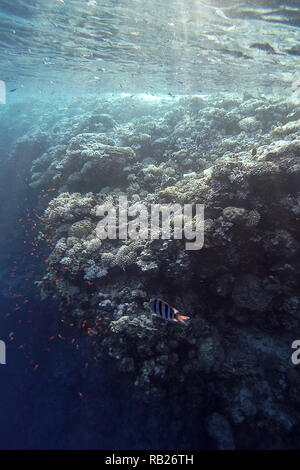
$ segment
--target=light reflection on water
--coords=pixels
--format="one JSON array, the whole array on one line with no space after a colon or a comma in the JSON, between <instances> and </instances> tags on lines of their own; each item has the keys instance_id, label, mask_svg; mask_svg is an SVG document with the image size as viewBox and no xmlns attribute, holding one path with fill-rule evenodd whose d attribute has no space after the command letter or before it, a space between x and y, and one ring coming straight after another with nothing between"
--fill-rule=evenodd
<instances>
[{"instance_id":1,"label":"light reflection on water","mask_svg":"<svg viewBox=\"0 0 300 470\"><path fill-rule=\"evenodd\" d=\"M291 84L297 71L298 59L300 12L297 2L291 1L279 6L281 2L257 0L238 2L223 0L210 1L182 0L144 2L140 0L108 0L95 2L80 0L18 0L12 3L8 0L2 0L0 8L0 66L3 79L13 86L23 86L28 89L38 81L40 86L63 87L67 90L74 88L84 88L93 92L105 91L194 93L218 91L261 90L280 94ZM252 44L269 44L275 53L267 51Z\"/></svg>"}]
</instances>

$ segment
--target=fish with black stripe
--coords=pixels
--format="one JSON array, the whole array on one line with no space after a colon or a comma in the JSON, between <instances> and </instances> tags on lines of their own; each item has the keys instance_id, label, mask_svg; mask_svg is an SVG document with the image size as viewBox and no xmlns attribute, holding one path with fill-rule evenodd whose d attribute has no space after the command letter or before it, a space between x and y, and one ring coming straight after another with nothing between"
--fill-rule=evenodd
<instances>
[{"instance_id":1,"label":"fish with black stripe","mask_svg":"<svg viewBox=\"0 0 300 470\"><path fill-rule=\"evenodd\" d=\"M149 305L152 312L152 315L155 316L159 317L167 321L174 322L178 322L185 323L188 319L189 321L190 317L183 315L179 314L178 310L172 307L166 302L158 298L154 298L156 299L151 299Z\"/></svg>"}]
</instances>

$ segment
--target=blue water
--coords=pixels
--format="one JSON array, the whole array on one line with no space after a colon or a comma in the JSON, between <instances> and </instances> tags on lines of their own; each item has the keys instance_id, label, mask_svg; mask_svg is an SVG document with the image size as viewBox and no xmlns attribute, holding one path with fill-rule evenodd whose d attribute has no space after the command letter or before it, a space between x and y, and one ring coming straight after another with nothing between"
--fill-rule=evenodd
<instances>
[{"instance_id":1,"label":"blue water","mask_svg":"<svg viewBox=\"0 0 300 470\"><path fill-rule=\"evenodd\" d=\"M95 361L90 337L84 332L63 323L63 317L55 299L41 300L36 282L44 276L49 247L37 244L39 216L42 210L28 186L31 161L52 145L59 144L71 129L63 127L77 120L100 95L104 98L122 94L171 99L176 95L230 93L288 96L299 71L300 18L299 1L250 1L216 0L124 1L110 0L91 2L80 0L0 0L0 79L6 83L6 105L0 105L0 187L1 203L0 226L0 338L7 344L7 365L0 365L0 449L215 449L215 442L208 437L200 410L186 416L186 404L184 395L179 401L176 414L168 399L147 403L136 398L130 377L118 372L112 359L108 359L102 364ZM260 48L251 47L255 43L272 45L277 55L264 53ZM28 144L27 159L18 159L17 142L20 148Z\"/></svg>"}]
</instances>

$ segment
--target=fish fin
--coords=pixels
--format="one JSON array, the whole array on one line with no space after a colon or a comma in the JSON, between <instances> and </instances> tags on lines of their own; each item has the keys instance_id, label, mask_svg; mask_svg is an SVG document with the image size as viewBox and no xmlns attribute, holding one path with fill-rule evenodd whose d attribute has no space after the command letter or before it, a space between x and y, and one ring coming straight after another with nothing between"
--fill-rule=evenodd
<instances>
[{"instance_id":1,"label":"fish fin","mask_svg":"<svg viewBox=\"0 0 300 470\"><path fill-rule=\"evenodd\" d=\"M177 320L182 323L186 324L187 321L190 320L190 317L183 315L178 314L177 316Z\"/></svg>"}]
</instances>

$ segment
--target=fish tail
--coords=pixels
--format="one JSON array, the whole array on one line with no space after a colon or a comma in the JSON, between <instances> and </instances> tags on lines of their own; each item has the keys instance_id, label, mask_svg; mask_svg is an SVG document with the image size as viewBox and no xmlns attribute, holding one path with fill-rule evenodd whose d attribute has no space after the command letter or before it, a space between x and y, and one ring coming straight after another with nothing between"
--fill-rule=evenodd
<instances>
[{"instance_id":1,"label":"fish tail","mask_svg":"<svg viewBox=\"0 0 300 470\"><path fill-rule=\"evenodd\" d=\"M182 323L186 324L187 321L191 319L189 318L191 317L183 315L179 314L177 314L177 320Z\"/></svg>"}]
</instances>

